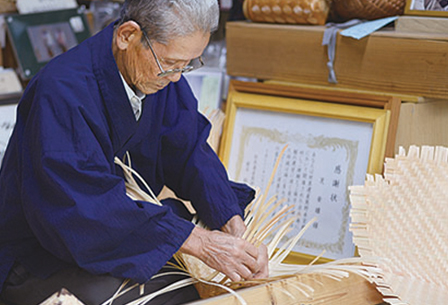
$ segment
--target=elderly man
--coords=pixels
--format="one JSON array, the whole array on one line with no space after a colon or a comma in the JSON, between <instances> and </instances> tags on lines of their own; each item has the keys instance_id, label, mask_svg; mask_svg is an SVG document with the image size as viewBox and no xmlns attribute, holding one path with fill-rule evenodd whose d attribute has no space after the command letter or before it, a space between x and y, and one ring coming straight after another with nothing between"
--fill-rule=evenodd
<instances>
[{"instance_id":1,"label":"elderly man","mask_svg":"<svg viewBox=\"0 0 448 305\"><path fill-rule=\"evenodd\" d=\"M234 280L260 278L268 276L266 248L256 247L240 238L245 229L242 214L243 207L253 199L253 190L246 186L229 181L225 170L218 158L206 142L210 127L208 122L197 110L197 102L181 74L203 66L201 55L218 23L219 13L217 0L129 0L124 3L120 20L79 45L48 63L29 84L18 107L17 123L4 158L0 176L0 285L2 301L8 304L37 304L64 286L86 304L100 304L109 298L126 278L146 285L145 293L162 288L178 278L166 277L151 280L177 251L193 255ZM162 207L143 202L134 201L127 197L122 172L114 163L114 157L122 158L126 152L130 153L135 168L157 194L165 184L180 197L191 201L200 217L213 231L201 229L178 215L184 214L181 206L171 200ZM155 299L154 304L180 304L196 299L197 293L192 286ZM123 304L139 295L136 290L117 300L113 304Z\"/></svg>"}]
</instances>

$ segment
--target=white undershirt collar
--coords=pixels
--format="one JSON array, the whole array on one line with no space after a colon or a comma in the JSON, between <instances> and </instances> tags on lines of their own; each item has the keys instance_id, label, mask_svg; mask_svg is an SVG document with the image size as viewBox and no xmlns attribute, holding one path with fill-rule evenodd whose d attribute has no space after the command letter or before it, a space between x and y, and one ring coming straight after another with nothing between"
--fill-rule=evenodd
<instances>
[{"instance_id":1,"label":"white undershirt collar","mask_svg":"<svg viewBox=\"0 0 448 305\"><path fill-rule=\"evenodd\" d=\"M142 111L142 101L147 96L138 90L136 92L128 85L120 71L120 76L123 82L124 86L126 92L132 108L135 116L135 119L138 121L141 115Z\"/></svg>"}]
</instances>

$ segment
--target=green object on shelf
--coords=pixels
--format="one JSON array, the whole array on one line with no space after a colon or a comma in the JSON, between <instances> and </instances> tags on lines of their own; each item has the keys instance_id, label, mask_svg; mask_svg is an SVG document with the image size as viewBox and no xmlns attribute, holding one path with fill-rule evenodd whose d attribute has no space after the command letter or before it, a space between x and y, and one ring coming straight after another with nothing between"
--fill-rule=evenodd
<instances>
[{"instance_id":1,"label":"green object on shelf","mask_svg":"<svg viewBox=\"0 0 448 305\"><path fill-rule=\"evenodd\" d=\"M5 16L7 31L18 65L19 70L18 72L23 80L29 80L47 63L53 58L78 44L90 36L90 30L82 7L81 8L69 9L28 14L11 14Z\"/></svg>"}]
</instances>

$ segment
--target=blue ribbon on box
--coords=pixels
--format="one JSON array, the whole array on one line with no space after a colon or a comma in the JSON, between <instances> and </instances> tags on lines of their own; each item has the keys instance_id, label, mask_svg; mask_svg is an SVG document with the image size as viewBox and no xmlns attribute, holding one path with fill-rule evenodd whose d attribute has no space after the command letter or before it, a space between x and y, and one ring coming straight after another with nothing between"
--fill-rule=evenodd
<instances>
[{"instance_id":1,"label":"blue ribbon on box","mask_svg":"<svg viewBox=\"0 0 448 305\"><path fill-rule=\"evenodd\" d=\"M399 17L395 16L393 17L389 17L361 23L353 26L344 30L340 33L342 36L351 37L359 40L360 39L371 34L372 33L392 22L396 20Z\"/></svg>"}]
</instances>

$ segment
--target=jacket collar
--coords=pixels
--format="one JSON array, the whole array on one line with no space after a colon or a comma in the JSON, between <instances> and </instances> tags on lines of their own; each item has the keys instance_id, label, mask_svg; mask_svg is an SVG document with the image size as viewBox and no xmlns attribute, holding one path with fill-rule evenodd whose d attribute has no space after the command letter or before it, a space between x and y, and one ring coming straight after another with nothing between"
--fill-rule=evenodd
<instances>
[{"instance_id":1,"label":"jacket collar","mask_svg":"<svg viewBox=\"0 0 448 305\"><path fill-rule=\"evenodd\" d=\"M98 82L103 99L104 105L109 117L109 124L112 132L111 136L114 152L118 152L128 141L134 134L138 126L133 113L129 100L122 82L116 62L112 52L112 44L114 28L114 23L112 23L90 40L93 63L93 71Z\"/></svg>"}]
</instances>

